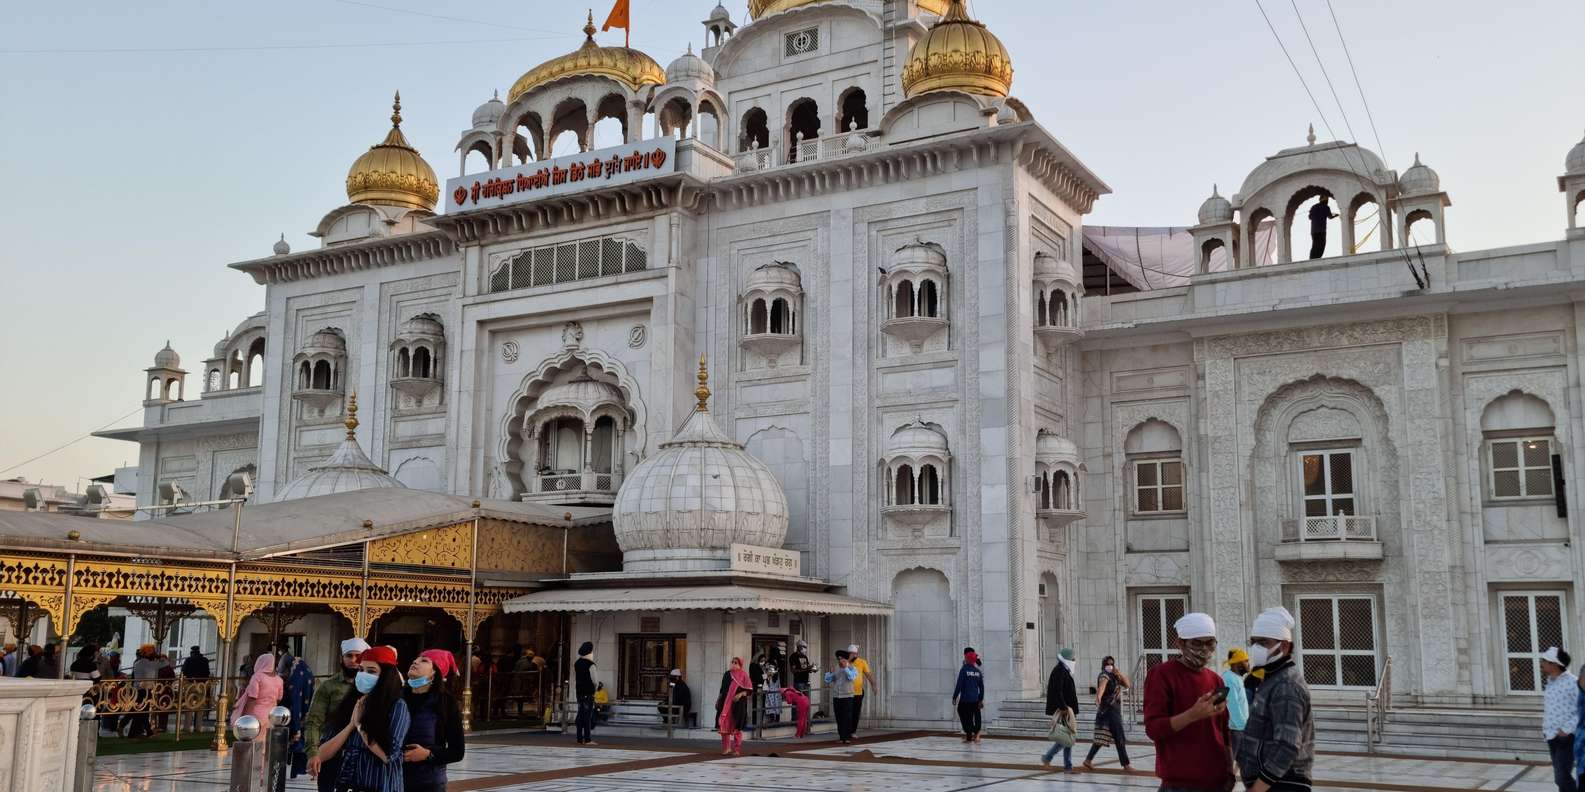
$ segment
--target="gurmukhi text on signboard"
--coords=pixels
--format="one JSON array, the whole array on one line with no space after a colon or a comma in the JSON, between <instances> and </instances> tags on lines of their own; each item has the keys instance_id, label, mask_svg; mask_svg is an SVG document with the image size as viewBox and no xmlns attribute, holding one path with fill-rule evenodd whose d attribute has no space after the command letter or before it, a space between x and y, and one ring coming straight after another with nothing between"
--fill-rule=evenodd
<instances>
[{"instance_id":1,"label":"gurmukhi text on signboard","mask_svg":"<svg viewBox=\"0 0 1585 792\"><path fill-rule=\"evenodd\" d=\"M801 576L801 553L798 551L738 544L731 544L731 571L788 576Z\"/></svg>"}]
</instances>

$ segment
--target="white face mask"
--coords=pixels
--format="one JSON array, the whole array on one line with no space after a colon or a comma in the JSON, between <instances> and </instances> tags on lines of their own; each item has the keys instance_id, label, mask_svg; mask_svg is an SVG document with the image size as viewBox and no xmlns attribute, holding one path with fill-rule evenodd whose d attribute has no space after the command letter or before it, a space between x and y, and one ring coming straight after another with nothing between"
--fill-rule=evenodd
<instances>
[{"instance_id":1,"label":"white face mask","mask_svg":"<svg viewBox=\"0 0 1585 792\"><path fill-rule=\"evenodd\" d=\"M1250 647L1249 652L1251 668L1262 668L1281 659L1284 655L1279 651L1274 652L1271 648L1257 644Z\"/></svg>"},{"instance_id":2,"label":"white face mask","mask_svg":"<svg viewBox=\"0 0 1585 792\"><path fill-rule=\"evenodd\" d=\"M1116 667L1110 664L1109 664L1104 666L1103 670L1108 673L1112 673Z\"/></svg>"}]
</instances>

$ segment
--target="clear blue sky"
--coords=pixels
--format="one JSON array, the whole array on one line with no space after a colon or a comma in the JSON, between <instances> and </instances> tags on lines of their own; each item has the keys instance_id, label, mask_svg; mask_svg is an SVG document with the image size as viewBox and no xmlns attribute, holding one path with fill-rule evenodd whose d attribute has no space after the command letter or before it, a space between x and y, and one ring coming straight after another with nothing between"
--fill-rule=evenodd
<instances>
[{"instance_id":1,"label":"clear blue sky","mask_svg":"<svg viewBox=\"0 0 1585 792\"><path fill-rule=\"evenodd\" d=\"M263 305L263 289L224 264L265 254L281 232L299 250L323 213L345 202L343 180L350 161L385 134L392 90L402 90L406 133L443 179L456 174L455 144L474 107L538 62L578 46L585 4L534 0L478 0L464 5L409 0L284 0L272 3L88 0L74 3L12 3L0 32L0 143L5 244L0 247L0 372L0 469L84 434L139 406L142 370L168 338L193 370L225 332ZM1265 155L1302 143L1306 124L1329 136L1252 0L1085 2L1078 0L975 0L971 10L1007 43L1016 68L1013 90L1050 130L1114 188L1088 219L1099 224L1188 225L1214 181L1228 194ZM1418 150L1452 195L1447 236L1461 250L1559 239L1566 220L1554 179L1585 126L1585 91L1578 56L1585 6L1577 0L1399 2L1332 0L1372 109L1388 163L1402 171ZM633 0L634 42L663 65L704 36L701 24L716 0ZM92 439L3 475L67 484L137 459L133 444ZM1297 2L1360 142L1377 148L1324 0ZM1350 138L1288 0L1261 0L1340 138ZM105 51L219 48L193 52ZM745 0L726 2L742 20ZM389 47L305 46L390 43Z\"/></svg>"}]
</instances>

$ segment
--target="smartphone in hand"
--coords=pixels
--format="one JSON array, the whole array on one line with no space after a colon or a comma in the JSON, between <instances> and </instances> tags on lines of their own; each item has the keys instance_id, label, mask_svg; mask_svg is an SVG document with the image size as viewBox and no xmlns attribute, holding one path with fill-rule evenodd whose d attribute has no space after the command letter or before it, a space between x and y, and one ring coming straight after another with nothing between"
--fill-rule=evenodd
<instances>
[{"instance_id":1,"label":"smartphone in hand","mask_svg":"<svg viewBox=\"0 0 1585 792\"><path fill-rule=\"evenodd\" d=\"M1225 703L1230 693L1229 688L1224 685L1218 687L1212 699L1212 703L1218 705Z\"/></svg>"}]
</instances>

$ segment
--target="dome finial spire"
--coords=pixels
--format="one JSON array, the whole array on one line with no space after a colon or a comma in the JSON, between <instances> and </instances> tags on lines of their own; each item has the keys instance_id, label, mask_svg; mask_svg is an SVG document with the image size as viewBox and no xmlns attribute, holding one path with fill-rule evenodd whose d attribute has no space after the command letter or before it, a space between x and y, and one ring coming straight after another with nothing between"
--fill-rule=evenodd
<instances>
[{"instance_id":1,"label":"dome finial spire","mask_svg":"<svg viewBox=\"0 0 1585 792\"><path fill-rule=\"evenodd\" d=\"M708 385L709 379L707 364L707 357L704 353L700 355L699 370L697 375L698 387L694 393L698 400L697 411L702 412L708 412L708 403L711 393Z\"/></svg>"},{"instance_id":2,"label":"dome finial spire","mask_svg":"<svg viewBox=\"0 0 1585 792\"><path fill-rule=\"evenodd\" d=\"M391 119L393 127L399 127L402 120L400 112L401 107L400 100L400 93L397 89L393 101L393 112Z\"/></svg>"},{"instance_id":3,"label":"dome finial spire","mask_svg":"<svg viewBox=\"0 0 1585 792\"><path fill-rule=\"evenodd\" d=\"M1307 144L1312 146L1315 145L1317 139L1314 128L1313 123L1308 124L1308 130L1306 138Z\"/></svg>"},{"instance_id":4,"label":"dome finial spire","mask_svg":"<svg viewBox=\"0 0 1585 792\"><path fill-rule=\"evenodd\" d=\"M586 24L583 29L586 35L586 38L589 43L593 43L593 37L597 29L593 24L592 13L592 9L589 9Z\"/></svg>"},{"instance_id":5,"label":"dome finial spire","mask_svg":"<svg viewBox=\"0 0 1585 792\"><path fill-rule=\"evenodd\" d=\"M346 439L355 440L355 431L359 424L356 414L358 410L357 405L356 391L355 390L350 393L347 407L347 417L345 424L347 431Z\"/></svg>"}]
</instances>

